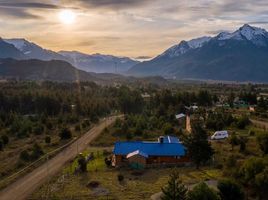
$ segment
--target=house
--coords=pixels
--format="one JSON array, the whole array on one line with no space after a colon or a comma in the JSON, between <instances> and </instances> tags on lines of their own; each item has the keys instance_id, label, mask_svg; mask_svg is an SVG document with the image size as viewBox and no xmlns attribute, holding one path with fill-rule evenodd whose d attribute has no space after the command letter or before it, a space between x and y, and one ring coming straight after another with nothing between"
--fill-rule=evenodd
<instances>
[{"instance_id":1,"label":"house","mask_svg":"<svg viewBox=\"0 0 268 200\"><path fill-rule=\"evenodd\" d=\"M185 114L181 113L176 115L175 114L175 118L179 120L185 118L187 116Z\"/></svg>"},{"instance_id":2,"label":"house","mask_svg":"<svg viewBox=\"0 0 268 200\"><path fill-rule=\"evenodd\" d=\"M252 105L250 106L249 107L249 111L251 112L255 112L256 110L256 105Z\"/></svg>"},{"instance_id":3,"label":"house","mask_svg":"<svg viewBox=\"0 0 268 200\"><path fill-rule=\"evenodd\" d=\"M129 165L133 168L144 168L154 164L158 165L165 164L177 164L188 163L189 159L186 152L186 148L184 146L179 140L178 138L170 136L161 136L158 140L154 142L150 141L141 141L131 142L127 141L123 142L116 142L115 144L113 153L114 153L112 161L113 166L125 166Z\"/></svg>"},{"instance_id":4,"label":"house","mask_svg":"<svg viewBox=\"0 0 268 200\"><path fill-rule=\"evenodd\" d=\"M180 114L176 114L175 117L178 121L179 125L180 125L184 124L186 116L185 114L181 113Z\"/></svg>"}]
</instances>

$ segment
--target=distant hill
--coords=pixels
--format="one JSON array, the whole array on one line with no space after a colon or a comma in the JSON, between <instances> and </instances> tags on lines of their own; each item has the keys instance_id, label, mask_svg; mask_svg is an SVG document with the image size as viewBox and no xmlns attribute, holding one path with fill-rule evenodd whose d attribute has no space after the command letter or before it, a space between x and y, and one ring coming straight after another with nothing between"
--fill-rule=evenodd
<instances>
[{"instance_id":1,"label":"distant hill","mask_svg":"<svg viewBox=\"0 0 268 200\"><path fill-rule=\"evenodd\" d=\"M60 54L66 58L66 61L68 61L76 67L80 69L88 72L105 73L118 73L120 74L125 72L129 70L130 68L139 63L140 62L131 59L127 57L118 57L110 55L96 54L92 54L90 55L75 51L60 51L59 54Z\"/></svg>"},{"instance_id":2,"label":"distant hill","mask_svg":"<svg viewBox=\"0 0 268 200\"><path fill-rule=\"evenodd\" d=\"M161 77L149 77L143 78L127 77L122 75L109 73L102 73L86 72L78 69L74 67L69 63L64 61L56 60L47 61L43 61L35 59L23 60L17 60L9 58L7 59L0 59L0 79L11 79L22 80L45 81L70 82L83 81L89 81L104 85L109 85L132 84L151 84L164 85L169 82Z\"/></svg>"},{"instance_id":3,"label":"distant hill","mask_svg":"<svg viewBox=\"0 0 268 200\"><path fill-rule=\"evenodd\" d=\"M232 33L223 32L214 37L203 37L188 41L183 41L179 44L172 47L164 52L164 53L149 61L140 63L133 67L128 72L129 74L139 76L144 76L161 75L168 78L183 79L221 80L228 81L243 81L264 82L268 82L268 33L266 30L245 24L245 25Z\"/></svg>"},{"instance_id":4,"label":"distant hill","mask_svg":"<svg viewBox=\"0 0 268 200\"><path fill-rule=\"evenodd\" d=\"M36 80L40 81L45 80L56 81L73 82L78 80L83 81L98 81L100 80L86 72L79 70L75 68L70 64L64 61L52 60L53 61L30 60L24 60L4 59L0 59L0 76L3 78L14 78L22 80Z\"/></svg>"},{"instance_id":5,"label":"distant hill","mask_svg":"<svg viewBox=\"0 0 268 200\"><path fill-rule=\"evenodd\" d=\"M77 68L88 72L105 73L123 73L130 69L133 66L139 63L139 62L131 59L127 57L118 57L110 55L94 54L85 54L80 52L74 51L64 51L56 52L42 48L42 47L34 43L28 41L23 38L14 38L12 39L3 39L2 41L3 45L0 41L0 58L28 59L36 59L45 61L56 60L62 60L68 62ZM1 53L4 55L1 57Z\"/></svg>"}]
</instances>

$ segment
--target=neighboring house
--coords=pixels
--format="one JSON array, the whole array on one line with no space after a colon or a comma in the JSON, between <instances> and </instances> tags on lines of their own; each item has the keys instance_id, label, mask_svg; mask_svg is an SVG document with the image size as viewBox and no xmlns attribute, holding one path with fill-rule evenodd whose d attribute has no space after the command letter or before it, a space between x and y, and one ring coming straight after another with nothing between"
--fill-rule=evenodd
<instances>
[{"instance_id":1,"label":"neighboring house","mask_svg":"<svg viewBox=\"0 0 268 200\"><path fill-rule=\"evenodd\" d=\"M186 115L182 113L175 115L175 117L178 121L179 125L181 125L185 123Z\"/></svg>"},{"instance_id":2,"label":"neighboring house","mask_svg":"<svg viewBox=\"0 0 268 200\"><path fill-rule=\"evenodd\" d=\"M156 164L174 164L189 163L189 158L187 157L186 150L183 144L179 140L178 138L169 136L160 136L157 142L146 141L128 142L130 141L122 142L116 142L114 149L113 161L112 162L113 166L124 166L129 165L133 168L144 168L151 165Z\"/></svg>"},{"instance_id":3,"label":"neighboring house","mask_svg":"<svg viewBox=\"0 0 268 200\"><path fill-rule=\"evenodd\" d=\"M256 110L256 105L251 105L253 106L249 106L249 111L251 112L255 112Z\"/></svg>"},{"instance_id":4,"label":"neighboring house","mask_svg":"<svg viewBox=\"0 0 268 200\"><path fill-rule=\"evenodd\" d=\"M175 118L179 120L185 118L187 116L185 114L181 113L176 115L175 114Z\"/></svg>"},{"instance_id":5,"label":"neighboring house","mask_svg":"<svg viewBox=\"0 0 268 200\"><path fill-rule=\"evenodd\" d=\"M233 106L236 108L248 108L248 104L244 101L239 99L240 98L236 98L233 103Z\"/></svg>"},{"instance_id":6,"label":"neighboring house","mask_svg":"<svg viewBox=\"0 0 268 200\"><path fill-rule=\"evenodd\" d=\"M149 93L143 93L145 94L141 94L141 96L144 100L145 101L149 101L151 99L151 95L147 94Z\"/></svg>"}]
</instances>

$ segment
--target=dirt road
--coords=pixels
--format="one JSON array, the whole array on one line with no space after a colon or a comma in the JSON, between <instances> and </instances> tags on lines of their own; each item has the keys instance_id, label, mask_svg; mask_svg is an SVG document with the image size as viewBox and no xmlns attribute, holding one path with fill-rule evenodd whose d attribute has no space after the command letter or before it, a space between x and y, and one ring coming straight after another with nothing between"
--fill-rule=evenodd
<instances>
[{"instance_id":1,"label":"dirt road","mask_svg":"<svg viewBox=\"0 0 268 200\"><path fill-rule=\"evenodd\" d=\"M20 178L15 182L10 185L6 188L0 191L0 200L25 200L30 195L39 187L61 170L65 163L75 158L77 154L77 141L78 143L78 152L80 152L87 148L89 143L98 136L105 127L110 125L115 121L116 117L111 117L102 121L86 133L80 138L54 157L42 165L23 177Z\"/></svg>"}]
</instances>

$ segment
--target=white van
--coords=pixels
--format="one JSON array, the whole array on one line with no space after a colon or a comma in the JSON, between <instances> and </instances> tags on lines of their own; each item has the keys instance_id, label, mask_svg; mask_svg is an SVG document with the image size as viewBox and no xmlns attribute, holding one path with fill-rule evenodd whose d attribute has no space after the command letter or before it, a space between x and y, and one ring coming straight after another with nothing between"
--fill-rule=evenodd
<instances>
[{"instance_id":1,"label":"white van","mask_svg":"<svg viewBox=\"0 0 268 200\"><path fill-rule=\"evenodd\" d=\"M216 140L228 138L229 134L228 136L228 131L216 131L211 137L212 140Z\"/></svg>"}]
</instances>

